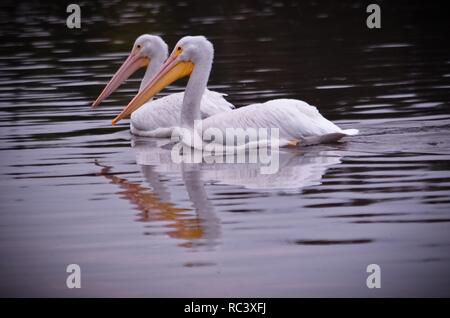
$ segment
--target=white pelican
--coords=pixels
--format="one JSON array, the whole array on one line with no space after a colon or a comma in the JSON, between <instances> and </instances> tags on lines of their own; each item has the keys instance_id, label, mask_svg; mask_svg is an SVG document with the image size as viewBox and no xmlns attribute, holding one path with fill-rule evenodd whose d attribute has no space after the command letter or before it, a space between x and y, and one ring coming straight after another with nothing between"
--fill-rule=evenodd
<instances>
[{"instance_id":1,"label":"white pelican","mask_svg":"<svg viewBox=\"0 0 450 318\"><path fill-rule=\"evenodd\" d=\"M322 116L315 107L299 100L289 99L278 99L259 104L254 104L231 111L214 115L201 121L201 127L202 131L198 131L197 124L201 118L200 109L200 104L209 76L213 59L213 45L204 36L187 36L180 40L171 54L158 73L132 100L127 106L112 122L114 124L135 111L147 101L164 88L178 79L186 76L190 76L184 96L179 126L183 128L188 128L188 132L193 132L202 138L205 131L210 128L221 131L225 137L227 128L279 128L279 146L318 143L335 141L345 136L358 134L358 130L354 129L343 130ZM186 129L181 129L181 140L192 147L191 134L186 134ZM258 144L267 144L271 140L258 140Z\"/></svg>"},{"instance_id":2,"label":"white pelican","mask_svg":"<svg viewBox=\"0 0 450 318\"><path fill-rule=\"evenodd\" d=\"M133 46L131 53L107 85L93 104L92 107L96 107L122 84L124 81L141 67L147 67L145 74L141 82L140 91L144 88L161 67L168 56L168 47L161 37L152 35L145 34L138 37ZM180 92L163 97L156 100L147 102L139 111L132 114L131 118L130 129L133 134L150 137L170 137L173 127L178 126L184 93ZM230 111L234 106L225 100L222 94L205 89L201 99L200 112L201 118L205 118L221 112Z\"/></svg>"}]
</instances>

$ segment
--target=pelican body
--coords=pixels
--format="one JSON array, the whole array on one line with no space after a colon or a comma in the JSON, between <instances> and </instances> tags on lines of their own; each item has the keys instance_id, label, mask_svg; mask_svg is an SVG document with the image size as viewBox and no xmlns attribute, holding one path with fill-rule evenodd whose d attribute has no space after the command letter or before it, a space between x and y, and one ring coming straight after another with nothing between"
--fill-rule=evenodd
<instances>
[{"instance_id":1,"label":"pelican body","mask_svg":"<svg viewBox=\"0 0 450 318\"><path fill-rule=\"evenodd\" d=\"M138 93L121 113L113 120L113 124L132 113L161 90L175 81L186 76L190 76L185 92L180 114L179 127L187 128L203 137L203 132L210 128L218 129L226 134L227 128L279 128L278 146L285 146L303 144L310 144L336 141L345 136L358 134L358 130L354 129L343 130L320 114L317 108L299 100L291 99L275 99L264 103L248 105L229 112L220 113L201 120L201 131L198 131L197 124L201 119L201 106L202 97L206 87L212 65L214 51L212 43L202 36L187 36L180 40L167 60L161 67L159 71L147 85ZM182 141L188 143L187 136L181 136ZM261 140L260 142L267 144L267 140Z\"/></svg>"},{"instance_id":2,"label":"pelican body","mask_svg":"<svg viewBox=\"0 0 450 318\"><path fill-rule=\"evenodd\" d=\"M168 55L168 45L158 36L144 34L138 37L133 46L131 53L92 105L93 109L97 106L112 93L135 72L142 67L146 67L146 71L140 85L139 93L146 86L162 66ZM180 120L179 116L181 111L184 94L185 93L181 92L168 95L156 100L151 99L142 105L143 107L131 115L130 129L133 134L150 137L170 137L174 127L178 126ZM229 111L235 107L232 104L226 101L223 94L205 89L200 104L200 117L205 118L223 112Z\"/></svg>"}]
</instances>

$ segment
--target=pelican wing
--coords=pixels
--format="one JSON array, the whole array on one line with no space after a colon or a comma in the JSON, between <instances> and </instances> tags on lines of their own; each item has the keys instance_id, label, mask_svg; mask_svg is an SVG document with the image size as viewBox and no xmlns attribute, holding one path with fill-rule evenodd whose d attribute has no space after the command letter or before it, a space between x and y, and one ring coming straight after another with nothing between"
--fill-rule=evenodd
<instances>
[{"instance_id":1,"label":"pelican wing","mask_svg":"<svg viewBox=\"0 0 450 318\"><path fill-rule=\"evenodd\" d=\"M227 94L220 93L206 89L202 98L200 110L202 118L206 118L220 113L230 111L236 107L227 101L224 97Z\"/></svg>"},{"instance_id":2,"label":"pelican wing","mask_svg":"<svg viewBox=\"0 0 450 318\"><path fill-rule=\"evenodd\" d=\"M348 133L322 116L319 112L316 107L310 105L303 101L291 99L278 99L259 104L254 104L237 109L231 112L226 112L206 118L203 122L203 130L210 128L218 128L225 134L227 128L278 128L280 139L286 141L297 140L309 143L323 142L325 137L329 141L336 140L348 134L349 135L356 132L352 130Z\"/></svg>"},{"instance_id":3,"label":"pelican wing","mask_svg":"<svg viewBox=\"0 0 450 318\"><path fill-rule=\"evenodd\" d=\"M171 132L171 128L179 126L181 109L184 96L184 92L181 92L172 94L150 101L131 114L131 129L134 134L150 137L170 137ZM223 112L230 111L235 107L225 99L223 94L206 89L203 95L200 108L202 118L206 118L210 116L219 114Z\"/></svg>"}]
</instances>

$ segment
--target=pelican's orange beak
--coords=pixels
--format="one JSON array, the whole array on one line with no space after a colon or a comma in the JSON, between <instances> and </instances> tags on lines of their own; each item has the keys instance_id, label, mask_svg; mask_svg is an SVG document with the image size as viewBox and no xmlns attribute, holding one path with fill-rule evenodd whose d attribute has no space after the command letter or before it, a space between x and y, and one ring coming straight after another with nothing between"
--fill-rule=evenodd
<instances>
[{"instance_id":1,"label":"pelican's orange beak","mask_svg":"<svg viewBox=\"0 0 450 318\"><path fill-rule=\"evenodd\" d=\"M92 109L97 106L112 93L125 81L135 72L140 68L147 66L150 62L150 58L139 55L139 50L138 49L132 51L126 60L112 78L92 105Z\"/></svg>"},{"instance_id":2,"label":"pelican's orange beak","mask_svg":"<svg viewBox=\"0 0 450 318\"><path fill-rule=\"evenodd\" d=\"M122 119L125 118L135 111L148 101L163 89L175 81L191 74L194 68L194 64L189 61L182 61L178 58L182 51L174 51L162 66L159 71L140 93L137 94L117 117L113 119L112 124L114 125Z\"/></svg>"}]
</instances>

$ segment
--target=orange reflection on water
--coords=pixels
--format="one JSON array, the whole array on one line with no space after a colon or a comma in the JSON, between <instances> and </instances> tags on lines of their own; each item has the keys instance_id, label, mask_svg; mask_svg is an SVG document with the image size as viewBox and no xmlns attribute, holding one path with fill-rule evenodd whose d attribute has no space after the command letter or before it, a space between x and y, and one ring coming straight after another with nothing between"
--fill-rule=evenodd
<instances>
[{"instance_id":1,"label":"orange reflection on water","mask_svg":"<svg viewBox=\"0 0 450 318\"><path fill-rule=\"evenodd\" d=\"M142 222L166 221L170 223L166 227L170 229L167 233L170 237L188 241L179 246L192 247L193 241L203 238L205 233L202 222L196 215L192 216L192 210L175 207L173 203L164 201L156 194L149 189L137 183L133 183L124 178L119 177L111 172L111 167L102 165L96 162L96 165L102 167L99 175L108 179L111 183L119 186L123 191L118 192L120 198L125 199L131 203L139 212L138 217L135 221Z\"/></svg>"}]
</instances>

